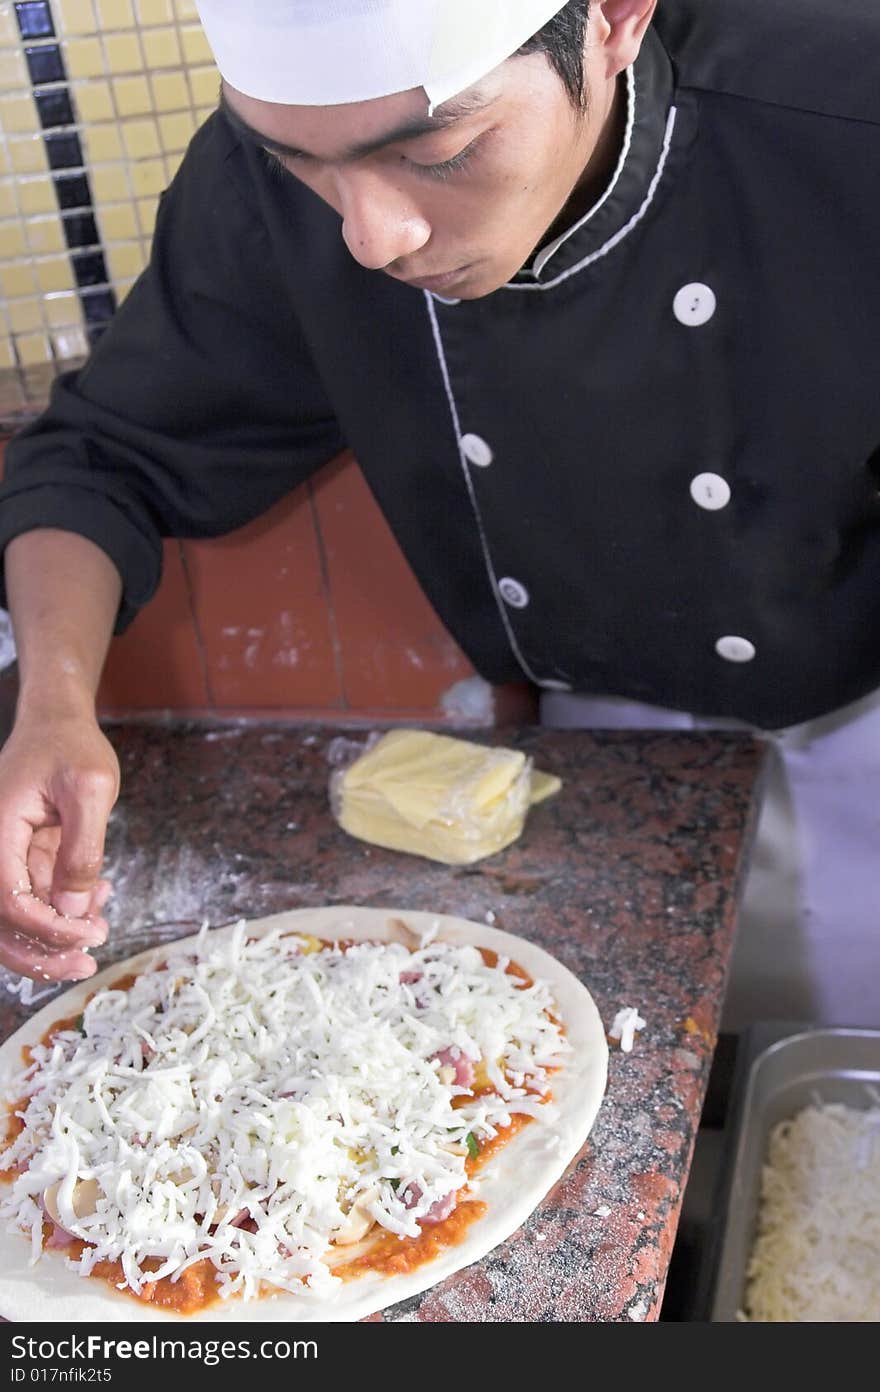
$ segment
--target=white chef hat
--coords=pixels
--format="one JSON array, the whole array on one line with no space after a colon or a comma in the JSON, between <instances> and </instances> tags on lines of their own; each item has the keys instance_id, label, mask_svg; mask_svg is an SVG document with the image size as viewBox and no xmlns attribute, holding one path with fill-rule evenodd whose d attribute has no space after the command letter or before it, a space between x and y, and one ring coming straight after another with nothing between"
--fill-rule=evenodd
<instances>
[{"instance_id":1,"label":"white chef hat","mask_svg":"<svg viewBox=\"0 0 880 1392\"><path fill-rule=\"evenodd\" d=\"M431 109L467 88L515 52L565 5L565 0L254 0L196 0L202 24L222 76L241 93L267 102L303 105L331 105L366 100L418 87L425 89Z\"/></svg>"}]
</instances>

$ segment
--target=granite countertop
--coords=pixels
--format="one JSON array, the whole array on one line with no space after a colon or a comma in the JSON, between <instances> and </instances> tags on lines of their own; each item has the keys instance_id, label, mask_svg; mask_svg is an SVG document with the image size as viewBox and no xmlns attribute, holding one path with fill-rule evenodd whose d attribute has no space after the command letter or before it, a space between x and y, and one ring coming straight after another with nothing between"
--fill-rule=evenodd
<instances>
[{"instance_id":1,"label":"granite countertop","mask_svg":"<svg viewBox=\"0 0 880 1392\"><path fill-rule=\"evenodd\" d=\"M612 1044L607 1092L588 1143L578 1159L522 1228L487 1257L425 1293L370 1318L391 1321L622 1321L657 1319L716 1039L734 928L737 891L752 835L763 747L748 735L725 733L497 731L473 738L520 747L565 781L561 795L533 809L518 843L475 867L451 868L355 842L337 827L327 805L328 753L364 732L270 725L123 725L107 729L123 764L123 792L107 837L108 872L115 881L111 941L97 953L101 966L210 924L298 907L345 903L444 912L484 922L538 942L586 982L608 1027L621 1006L636 1006L647 1022L628 1055ZM7 1037L36 1005L23 1006L6 988L0 1001L0 1037Z\"/></svg>"}]
</instances>

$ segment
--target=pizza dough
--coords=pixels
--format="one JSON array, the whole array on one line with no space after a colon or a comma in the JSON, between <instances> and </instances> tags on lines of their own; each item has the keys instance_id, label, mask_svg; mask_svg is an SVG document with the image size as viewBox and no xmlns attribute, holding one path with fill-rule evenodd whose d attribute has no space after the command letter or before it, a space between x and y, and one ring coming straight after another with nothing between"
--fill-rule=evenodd
<instances>
[{"instance_id":1,"label":"pizza dough","mask_svg":"<svg viewBox=\"0 0 880 1392\"><path fill-rule=\"evenodd\" d=\"M531 942L468 920L422 912L343 906L292 911L247 923L248 936L279 930L328 940L413 942L394 926L397 919L420 935L435 931L438 941L488 948L521 965L532 977L549 983L573 1053L553 1081L554 1120L551 1127L539 1119L524 1127L486 1163L479 1176L479 1197L487 1206L486 1214L471 1225L462 1242L443 1251L436 1259L398 1276L371 1271L355 1281L346 1281L328 1298L281 1294L246 1302L236 1299L216 1303L190 1317L151 1307L95 1278L84 1278L66 1267L63 1252L45 1251L36 1265L30 1265L30 1242L18 1231L0 1230L0 1315L15 1321L62 1321L87 1320L129 1323L244 1322L353 1321L419 1293L478 1260L516 1231L535 1209L586 1143L606 1086L608 1051L603 1024L589 991L559 961ZM0 1074L4 1079L20 1070L23 1046L37 1043L56 1021L77 1014L96 989L110 986L125 974L146 972L167 957L168 943L112 966L53 1000L0 1047Z\"/></svg>"}]
</instances>

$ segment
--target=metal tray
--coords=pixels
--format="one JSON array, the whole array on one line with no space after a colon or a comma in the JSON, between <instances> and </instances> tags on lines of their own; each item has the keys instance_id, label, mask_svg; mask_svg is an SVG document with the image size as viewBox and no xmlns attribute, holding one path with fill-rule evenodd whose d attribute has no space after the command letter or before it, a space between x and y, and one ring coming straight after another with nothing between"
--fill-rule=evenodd
<instances>
[{"instance_id":1,"label":"metal tray","mask_svg":"<svg viewBox=\"0 0 880 1392\"><path fill-rule=\"evenodd\" d=\"M734 1084L727 1144L716 1198L714 1239L707 1247L708 1270L701 1278L707 1293L708 1318L714 1322L735 1322L744 1291L746 1267L754 1239L760 1193L761 1170L772 1128L814 1101L860 1107L872 1105L869 1089L880 1090L880 1031L840 1028L808 1029L776 1039L741 1068L740 1087ZM764 1029L765 1038L779 1031L771 1025Z\"/></svg>"}]
</instances>

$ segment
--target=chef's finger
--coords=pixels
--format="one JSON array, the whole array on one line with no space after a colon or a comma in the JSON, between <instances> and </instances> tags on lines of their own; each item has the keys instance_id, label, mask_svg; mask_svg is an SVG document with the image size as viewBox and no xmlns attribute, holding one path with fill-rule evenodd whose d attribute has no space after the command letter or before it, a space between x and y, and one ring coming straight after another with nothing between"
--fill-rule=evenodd
<instances>
[{"instance_id":1,"label":"chef's finger","mask_svg":"<svg viewBox=\"0 0 880 1392\"><path fill-rule=\"evenodd\" d=\"M87 919L68 919L56 912L53 908L34 896L25 872L19 881L14 883L12 889L0 889L0 931L15 933L23 941L32 943L38 950L66 950L96 946L106 941L109 926L100 915Z\"/></svg>"},{"instance_id":2,"label":"chef's finger","mask_svg":"<svg viewBox=\"0 0 880 1392\"><path fill-rule=\"evenodd\" d=\"M0 929L12 929L52 947L68 947L96 945L106 936L106 925L101 926L100 921L85 922L63 918L48 904L35 897L28 869L28 858L34 834L32 826L23 818L7 816L0 821Z\"/></svg>"},{"instance_id":3,"label":"chef's finger","mask_svg":"<svg viewBox=\"0 0 880 1392\"><path fill-rule=\"evenodd\" d=\"M54 844L46 836L34 835L27 858L27 867L32 893L45 903L49 903L60 832L54 839Z\"/></svg>"},{"instance_id":4,"label":"chef's finger","mask_svg":"<svg viewBox=\"0 0 880 1392\"><path fill-rule=\"evenodd\" d=\"M98 881L92 896L92 901L89 911L90 915L94 916L99 915L113 893L113 884L108 880L103 878Z\"/></svg>"},{"instance_id":5,"label":"chef's finger","mask_svg":"<svg viewBox=\"0 0 880 1392\"><path fill-rule=\"evenodd\" d=\"M45 847L32 847L28 862L32 891L37 898L48 904L50 899L55 860L55 854L47 851ZM84 914L79 917L96 919L100 917L105 906L114 891L110 880L100 879L88 899Z\"/></svg>"},{"instance_id":6,"label":"chef's finger","mask_svg":"<svg viewBox=\"0 0 880 1392\"><path fill-rule=\"evenodd\" d=\"M55 863L61 836L61 827L41 828L33 837L28 858L28 868L33 894L47 904L50 900ZM103 878L98 880L89 900L84 916L98 918L112 893L114 888L109 880Z\"/></svg>"},{"instance_id":7,"label":"chef's finger","mask_svg":"<svg viewBox=\"0 0 880 1392\"><path fill-rule=\"evenodd\" d=\"M83 980L93 975L97 969L95 961L84 952L75 949L52 953L42 952L17 934L0 931L0 964L13 971L37 981L70 981Z\"/></svg>"},{"instance_id":8,"label":"chef's finger","mask_svg":"<svg viewBox=\"0 0 880 1392\"><path fill-rule=\"evenodd\" d=\"M100 874L107 824L117 792L115 779L105 771L95 771L87 775L82 775L56 795L56 808L61 822L61 837L53 878L51 903L62 913L71 917L78 917L88 913Z\"/></svg>"},{"instance_id":9,"label":"chef's finger","mask_svg":"<svg viewBox=\"0 0 880 1392\"><path fill-rule=\"evenodd\" d=\"M84 949L100 945L105 941L109 930L106 920L99 915L94 917L70 919L59 913L26 890L21 890L4 898L0 907L0 931L12 931L24 940L30 940L38 950L68 950L76 948Z\"/></svg>"}]
</instances>

